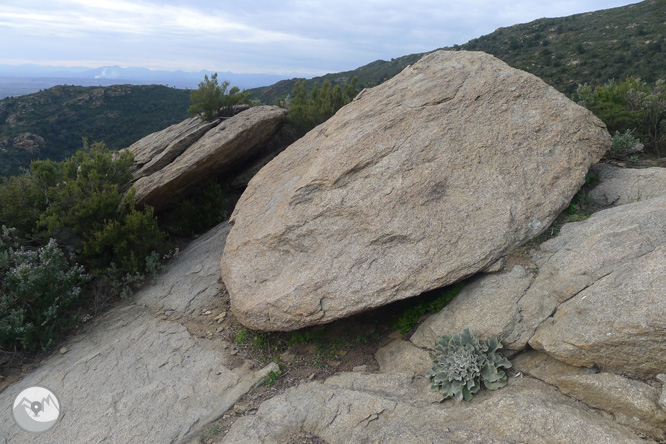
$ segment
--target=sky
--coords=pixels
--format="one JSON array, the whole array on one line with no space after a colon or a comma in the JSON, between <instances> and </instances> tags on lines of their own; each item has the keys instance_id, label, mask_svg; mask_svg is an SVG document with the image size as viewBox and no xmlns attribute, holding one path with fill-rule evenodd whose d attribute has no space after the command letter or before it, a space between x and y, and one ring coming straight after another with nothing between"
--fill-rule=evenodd
<instances>
[{"instance_id":1,"label":"sky","mask_svg":"<svg viewBox=\"0 0 666 444\"><path fill-rule=\"evenodd\" d=\"M0 4L0 64L34 63L39 65L96 67L113 65L154 69L196 71L206 69L210 71L310 76L353 69L379 59L387 60L405 55L463 43L499 28L546 17L558 17L627 5L637 1L606 0L246 0L3 0Z\"/></svg>"}]
</instances>

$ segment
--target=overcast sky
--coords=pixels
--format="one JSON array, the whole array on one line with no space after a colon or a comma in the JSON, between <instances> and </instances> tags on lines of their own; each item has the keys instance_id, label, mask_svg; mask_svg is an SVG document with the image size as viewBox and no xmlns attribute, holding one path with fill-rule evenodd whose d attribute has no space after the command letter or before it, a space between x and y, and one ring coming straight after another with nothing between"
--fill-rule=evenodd
<instances>
[{"instance_id":1,"label":"overcast sky","mask_svg":"<svg viewBox=\"0 0 666 444\"><path fill-rule=\"evenodd\" d=\"M95 67L113 65L192 71L200 70L312 75L353 69L378 59L388 60L400 56L465 42L493 31L499 27L528 22L541 17L556 17L626 5L637 1L608 0L283 0L2 0L0 6L0 64L34 63L44 65Z\"/></svg>"}]
</instances>

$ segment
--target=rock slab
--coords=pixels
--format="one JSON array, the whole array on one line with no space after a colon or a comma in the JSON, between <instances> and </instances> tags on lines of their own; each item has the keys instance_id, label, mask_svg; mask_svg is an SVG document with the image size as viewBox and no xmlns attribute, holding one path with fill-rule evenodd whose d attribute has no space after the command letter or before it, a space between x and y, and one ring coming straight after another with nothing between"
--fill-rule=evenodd
<instances>
[{"instance_id":1,"label":"rock slab","mask_svg":"<svg viewBox=\"0 0 666 444\"><path fill-rule=\"evenodd\" d=\"M134 155L134 163L136 170L134 174L135 179L152 174L170 163L188 147L200 138L209 130L219 124L220 120L203 121L198 117L194 117L170 126L163 130L151 134L139 140L126 149Z\"/></svg>"},{"instance_id":2,"label":"rock slab","mask_svg":"<svg viewBox=\"0 0 666 444\"><path fill-rule=\"evenodd\" d=\"M628 168L621 168L601 163L591 167L591 173L600 180L599 184L589 192L589 197L600 206L617 206L662 196L666 194L666 168L655 167L638 169Z\"/></svg>"},{"instance_id":3,"label":"rock slab","mask_svg":"<svg viewBox=\"0 0 666 444\"><path fill-rule=\"evenodd\" d=\"M445 443L450 444L498 444L521 443L562 444L568 443L643 444L655 441L641 439L629 429L615 423L598 412L561 394L555 389L531 378L511 379L508 386L494 392L483 390L476 394L472 402L457 402L451 399L438 404L441 396L431 391L429 382L424 378L401 373L383 374L346 373L329 379L324 383L303 384L263 403L255 415L242 417L234 424L221 444L274 444L292 442L291 438L303 432L318 437L328 444L366 443L399 444Z\"/></svg>"},{"instance_id":4,"label":"rock slab","mask_svg":"<svg viewBox=\"0 0 666 444\"><path fill-rule=\"evenodd\" d=\"M232 227L221 263L222 277L230 293L234 314L248 327L261 330L289 330L327 322L453 283L491 265L512 248L545 230L581 186L590 165L598 161L610 145L610 138L602 122L536 77L513 68L485 53L440 51L429 55L382 85L365 91L337 114L285 150L255 176L241 198L230 220Z\"/></svg>"},{"instance_id":5,"label":"rock slab","mask_svg":"<svg viewBox=\"0 0 666 444\"><path fill-rule=\"evenodd\" d=\"M484 336L499 336L507 349L522 350L527 344L573 366L594 367L636 378L653 378L666 367L666 238L666 196L599 211L584 221L564 225L558 236L542 244L533 257L539 270L526 274L518 265L510 272L478 277L440 312L426 319L410 340L419 347L432 348L436 337L473 325Z\"/></svg>"},{"instance_id":6,"label":"rock slab","mask_svg":"<svg viewBox=\"0 0 666 444\"><path fill-rule=\"evenodd\" d=\"M251 108L208 128L204 124L188 121L188 125L183 124L183 133L176 135L175 130L164 135L166 147L154 156L137 172L138 176L151 173L138 179L134 184L136 192L135 198L137 205L147 204L157 208L164 207L175 197L215 176L223 174L246 160L265 145L277 131L282 123L286 112L283 108L272 106L260 106ZM193 144L185 146L186 142L194 140ZM204 128L208 130L203 135L199 135Z\"/></svg>"}]
</instances>

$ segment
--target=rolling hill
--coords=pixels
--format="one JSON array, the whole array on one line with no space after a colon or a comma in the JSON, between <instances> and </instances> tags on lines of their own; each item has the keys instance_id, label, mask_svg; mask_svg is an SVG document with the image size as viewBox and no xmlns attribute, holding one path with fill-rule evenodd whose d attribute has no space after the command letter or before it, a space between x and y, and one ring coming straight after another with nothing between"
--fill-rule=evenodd
<instances>
[{"instance_id":1,"label":"rolling hill","mask_svg":"<svg viewBox=\"0 0 666 444\"><path fill-rule=\"evenodd\" d=\"M91 141L104 141L109 148L118 149L126 147L142 137L190 117L186 110L190 105L189 91L154 85L149 86L119 85L104 87L84 87L63 85L50 88L40 92L24 96L9 98L0 101L0 176L19 174L21 167L27 167L31 161L38 158L43 159L61 160L69 156L82 147L82 139L87 137Z\"/></svg>"}]
</instances>

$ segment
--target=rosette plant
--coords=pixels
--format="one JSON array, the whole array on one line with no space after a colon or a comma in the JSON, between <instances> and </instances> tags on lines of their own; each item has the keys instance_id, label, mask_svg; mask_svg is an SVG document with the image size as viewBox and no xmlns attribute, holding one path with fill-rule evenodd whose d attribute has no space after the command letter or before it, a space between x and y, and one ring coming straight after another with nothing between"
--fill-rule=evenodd
<instances>
[{"instance_id":1,"label":"rosette plant","mask_svg":"<svg viewBox=\"0 0 666 444\"><path fill-rule=\"evenodd\" d=\"M485 387L490 390L495 390L507 385L507 375L500 368L508 368L512 366L508 359L496 352L502 347L502 342L496 337L492 337L484 341L479 341L466 327L460 334L454 333L441 336L435 343L435 353L430 354L434 364L431 370L426 373L426 377L432 382L432 389L441 391L445 398L455 397L459 401L465 400L469 401L480 388L482 380Z\"/></svg>"}]
</instances>

